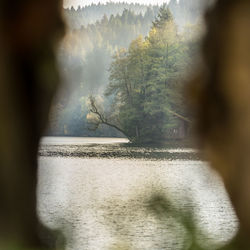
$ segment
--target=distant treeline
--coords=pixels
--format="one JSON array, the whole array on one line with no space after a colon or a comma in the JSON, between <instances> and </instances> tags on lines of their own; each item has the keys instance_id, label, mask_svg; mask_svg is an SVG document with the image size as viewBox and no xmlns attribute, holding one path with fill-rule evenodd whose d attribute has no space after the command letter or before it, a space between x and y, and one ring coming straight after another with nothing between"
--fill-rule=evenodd
<instances>
[{"instance_id":1,"label":"distant treeline","mask_svg":"<svg viewBox=\"0 0 250 250\"><path fill-rule=\"evenodd\" d=\"M137 15L144 15L149 10L155 13L159 10L159 5L148 5L136 3L129 3L121 2L119 3L109 2L105 4L93 4L81 8L80 6L76 9L72 8L64 10L65 14L68 24L71 29L78 29L82 26L87 26L88 24L92 24L101 19L105 13L109 17L112 15L121 15L125 8L133 12ZM179 2L176 0L170 0L168 6L170 9L176 20L176 23L180 26L184 26L188 23L195 23L200 16L201 11L204 7L206 5L212 0L179 0Z\"/></svg>"},{"instance_id":2,"label":"distant treeline","mask_svg":"<svg viewBox=\"0 0 250 250\"><path fill-rule=\"evenodd\" d=\"M110 2L106 4L92 4L88 6L84 7L81 8L80 6L75 10L73 7L69 9L65 9L64 11L66 19L67 19L68 25L71 29L78 29L82 27L80 26L86 26L89 24L94 24L96 21L101 20L104 15L105 14L108 18L113 15L115 16L118 15L122 15L124 8L133 12L137 15L142 15L142 16L146 13L148 9L157 12L159 8L158 6L151 6L134 3L129 4L127 3L118 3Z\"/></svg>"},{"instance_id":3,"label":"distant treeline","mask_svg":"<svg viewBox=\"0 0 250 250\"><path fill-rule=\"evenodd\" d=\"M128 48L131 42L140 35L146 37L152 27L152 23L155 19L160 8L159 6L149 6L136 4L116 3L112 3L93 5L82 8L65 10L66 18L69 23L69 29L61 47L58 52L64 84L61 92L59 96L55 101L52 111L50 125L47 134L54 135L85 136L120 136L121 134L111 128L103 126L95 132L89 130L89 125L87 120L88 108L88 95L98 95L101 97L109 82L109 69L112 61L112 57L120 48ZM184 30L184 25L180 26L181 23L186 23L188 19L190 24L198 21L201 13L201 1L180 0L178 4L176 0L171 0L168 6L173 14L175 21L178 25L179 32ZM104 100L104 108L110 105L112 98Z\"/></svg>"}]
</instances>

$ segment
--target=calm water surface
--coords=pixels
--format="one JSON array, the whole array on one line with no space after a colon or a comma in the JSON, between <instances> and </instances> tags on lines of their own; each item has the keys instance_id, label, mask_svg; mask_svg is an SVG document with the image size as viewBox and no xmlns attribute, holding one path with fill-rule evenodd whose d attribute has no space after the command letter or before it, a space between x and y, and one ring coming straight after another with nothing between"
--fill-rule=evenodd
<instances>
[{"instance_id":1,"label":"calm water surface","mask_svg":"<svg viewBox=\"0 0 250 250\"><path fill-rule=\"evenodd\" d=\"M200 244L210 250L215 249L229 241L237 232L238 223L222 182L218 175L210 168L208 164L199 160L198 152L190 148L162 147L131 147L125 139L101 138L43 138L41 144L39 162L38 210L41 219L44 224L53 229L60 229L66 237L67 243L66 250L93 250L120 249L143 250L159 250L164 249L175 250L188 248L187 241L188 235L187 231L179 219L174 217L170 210L164 210L164 216L160 218L157 208L152 210L152 200L160 196L162 201L167 200L175 207L183 211L192 212L198 234L197 239Z\"/></svg>"}]
</instances>

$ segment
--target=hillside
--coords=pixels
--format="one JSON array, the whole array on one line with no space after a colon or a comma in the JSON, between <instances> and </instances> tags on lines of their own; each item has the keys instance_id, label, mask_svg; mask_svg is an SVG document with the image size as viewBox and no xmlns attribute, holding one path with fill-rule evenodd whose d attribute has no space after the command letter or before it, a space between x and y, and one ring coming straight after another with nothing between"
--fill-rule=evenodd
<instances>
[{"instance_id":1,"label":"hillside","mask_svg":"<svg viewBox=\"0 0 250 250\"><path fill-rule=\"evenodd\" d=\"M157 15L159 10L159 6L149 6L136 4L116 3L108 3L88 6L83 8L73 9L65 9L65 13L69 28L66 36L58 53L59 61L61 65L62 77L64 84L60 94L54 104L51 119L50 127L48 133L54 135L89 136L115 136L120 134L110 128L100 129L94 132L89 131L87 119L88 109L87 110L88 102L87 100L89 95L99 95L101 99L102 94L109 82L109 70L114 53L121 48L128 48L129 44L139 36L146 37L152 27L152 23ZM183 30L185 25L199 22L202 6L201 1L195 0L180 0L178 4L176 0L171 0L168 6L171 11L178 26L179 33ZM106 100L105 106L109 106L109 100Z\"/></svg>"}]
</instances>

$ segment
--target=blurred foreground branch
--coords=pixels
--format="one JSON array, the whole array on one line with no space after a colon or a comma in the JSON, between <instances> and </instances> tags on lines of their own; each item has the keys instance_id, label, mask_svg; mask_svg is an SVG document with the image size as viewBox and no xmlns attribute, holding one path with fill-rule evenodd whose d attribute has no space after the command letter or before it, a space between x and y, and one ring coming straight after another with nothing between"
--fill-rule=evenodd
<instances>
[{"instance_id":1,"label":"blurred foreground branch","mask_svg":"<svg viewBox=\"0 0 250 250\"><path fill-rule=\"evenodd\" d=\"M54 50L63 34L64 26L61 15L62 0L41 0L35 1L21 0L1 0L0 5L0 115L1 119L0 130L0 249L37 249L43 246L38 236L39 224L36 212L37 157L39 141L47 124L49 110L51 102L59 82L57 71L56 59Z\"/></svg>"},{"instance_id":2,"label":"blurred foreground branch","mask_svg":"<svg viewBox=\"0 0 250 250\"><path fill-rule=\"evenodd\" d=\"M198 129L200 136L202 145L205 151L206 156L216 170L218 170L222 177L240 221L240 233L230 249L239 249L241 250L250 248L250 196L249 192L250 188L250 70L250 4L250 0L218 0L216 4L206 15L207 31L203 44L203 52L204 66L193 82L193 87L195 93L194 97L198 118Z\"/></svg>"}]
</instances>

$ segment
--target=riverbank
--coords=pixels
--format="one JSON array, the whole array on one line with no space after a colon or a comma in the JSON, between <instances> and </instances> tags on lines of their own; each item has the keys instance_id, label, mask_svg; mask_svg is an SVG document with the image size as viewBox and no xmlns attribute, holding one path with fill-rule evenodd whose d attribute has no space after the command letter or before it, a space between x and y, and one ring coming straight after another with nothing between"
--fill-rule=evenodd
<instances>
[{"instance_id":1,"label":"riverbank","mask_svg":"<svg viewBox=\"0 0 250 250\"><path fill-rule=\"evenodd\" d=\"M102 139L94 138L57 138L51 138L42 141L39 152L39 156L56 157L66 157L89 158L110 158L141 159L164 160L175 160L179 159L186 160L192 159L193 160L200 160L201 156L200 152L192 147L189 141L169 141L161 145L157 144L152 144L142 145L138 144L126 143L124 138L116 139L118 138L100 138Z\"/></svg>"}]
</instances>

